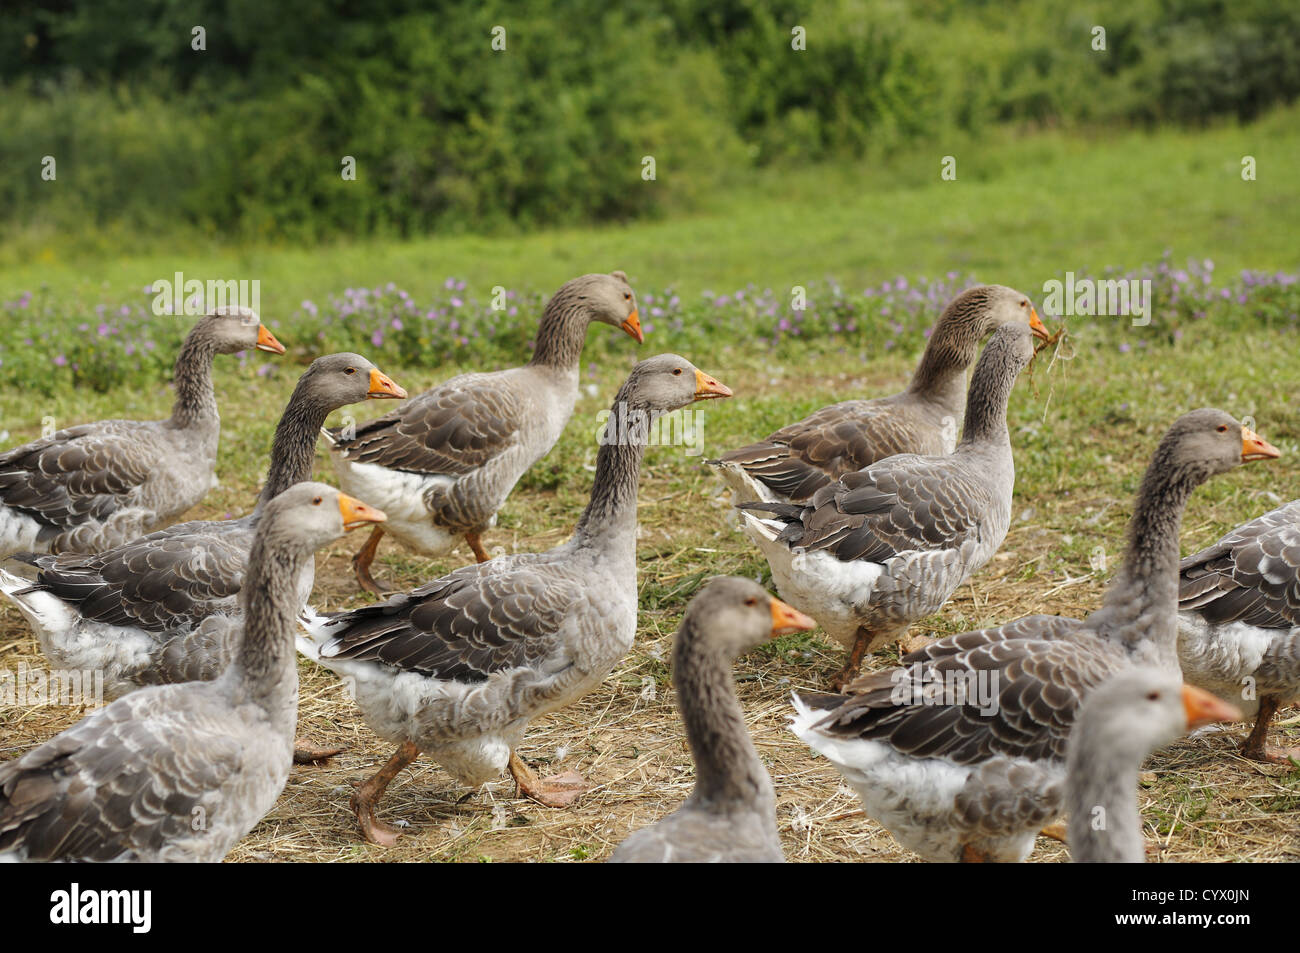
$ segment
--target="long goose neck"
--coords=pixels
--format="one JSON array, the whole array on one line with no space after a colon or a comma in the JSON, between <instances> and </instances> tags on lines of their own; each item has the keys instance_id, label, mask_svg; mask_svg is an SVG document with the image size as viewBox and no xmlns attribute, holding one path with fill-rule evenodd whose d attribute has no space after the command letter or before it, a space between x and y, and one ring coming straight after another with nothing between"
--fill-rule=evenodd
<instances>
[{"instance_id":1,"label":"long goose neck","mask_svg":"<svg viewBox=\"0 0 1300 953\"><path fill-rule=\"evenodd\" d=\"M634 546L637 517L637 493L640 467L645 451L646 437L637 421L637 414L626 410L627 405L619 402L611 413L605 432L605 441L598 450L595 476L590 500L577 525L575 536L590 543L627 544Z\"/></svg>"},{"instance_id":2,"label":"long goose neck","mask_svg":"<svg viewBox=\"0 0 1300 953\"><path fill-rule=\"evenodd\" d=\"M590 313L585 300L579 297L579 290L567 288L561 288L547 304L539 326L535 349L529 365L550 367L562 370L577 369L590 321Z\"/></svg>"},{"instance_id":3,"label":"long goose neck","mask_svg":"<svg viewBox=\"0 0 1300 953\"><path fill-rule=\"evenodd\" d=\"M289 400L277 426L273 440L266 482L258 498L258 509L294 484L310 479L315 459L315 449L320 430L332 409L309 396L304 382L300 380Z\"/></svg>"},{"instance_id":4,"label":"long goose neck","mask_svg":"<svg viewBox=\"0 0 1300 953\"><path fill-rule=\"evenodd\" d=\"M1001 353L990 353L991 344L975 368L966 402L966 408L960 445L970 445L976 443L995 443L1009 447L1009 436L1006 417L1010 396L1018 375L1018 369Z\"/></svg>"},{"instance_id":5,"label":"long goose neck","mask_svg":"<svg viewBox=\"0 0 1300 953\"><path fill-rule=\"evenodd\" d=\"M673 675L679 708L696 768L696 785L691 797L692 802L709 808L766 807L775 799L770 779L760 760L746 727L736 694L729 660L698 638L693 626L687 621L675 641Z\"/></svg>"},{"instance_id":6,"label":"long goose neck","mask_svg":"<svg viewBox=\"0 0 1300 953\"><path fill-rule=\"evenodd\" d=\"M1067 765L1068 837L1070 851L1073 861L1089 863L1142 863L1146 858L1136 794L1140 763L1123 757L1110 748L1105 736L1089 731L1086 721L1076 726Z\"/></svg>"},{"instance_id":7,"label":"long goose neck","mask_svg":"<svg viewBox=\"0 0 1300 953\"><path fill-rule=\"evenodd\" d=\"M1161 666L1177 665L1176 652L1180 523L1190 493L1209 476L1202 467L1172 461L1172 448L1162 443L1144 476L1129 526L1127 548L1122 567L1108 589L1101 608L1090 616L1087 623L1100 635Z\"/></svg>"},{"instance_id":8,"label":"long goose neck","mask_svg":"<svg viewBox=\"0 0 1300 953\"><path fill-rule=\"evenodd\" d=\"M306 557L261 536L255 541L250 553L248 573L240 595L244 616L244 630L234 663L239 683L247 699L272 712L281 712L296 702L298 686L295 645L297 585Z\"/></svg>"},{"instance_id":9,"label":"long goose neck","mask_svg":"<svg viewBox=\"0 0 1300 953\"><path fill-rule=\"evenodd\" d=\"M980 325L975 314L967 311L956 311L950 306L942 315L927 344L920 363L909 384L908 392L938 404L954 416L961 411L966 389L966 370L975 359L980 339Z\"/></svg>"},{"instance_id":10,"label":"long goose neck","mask_svg":"<svg viewBox=\"0 0 1300 953\"><path fill-rule=\"evenodd\" d=\"M176 394L171 420L174 425L186 428L205 423L215 423L219 419L212 379L212 365L217 352L216 342L196 328L186 339L175 364L174 375Z\"/></svg>"}]
</instances>

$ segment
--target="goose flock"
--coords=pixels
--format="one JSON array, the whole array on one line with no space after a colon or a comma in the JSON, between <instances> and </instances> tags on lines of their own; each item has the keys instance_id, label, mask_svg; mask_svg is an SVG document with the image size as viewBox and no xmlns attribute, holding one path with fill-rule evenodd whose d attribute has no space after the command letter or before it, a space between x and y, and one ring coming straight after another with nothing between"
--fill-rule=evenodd
<instances>
[{"instance_id":1,"label":"goose flock","mask_svg":"<svg viewBox=\"0 0 1300 953\"><path fill-rule=\"evenodd\" d=\"M575 277L548 300L527 365L455 377L414 397L359 353L321 355L299 377L274 433L263 490L242 518L174 523L213 486L220 425L211 373L215 356L254 348L280 355L286 350L247 308L218 309L197 321L175 362L175 406L168 420L86 422L0 454L0 591L17 606L53 669L99 672L110 704L0 766L0 861L219 861L275 806L296 763L320 762L340 752L298 739L298 664L318 665L339 675L356 705L350 715L395 747L391 758L357 786L348 806L365 841L392 847L403 828L380 817L387 786L421 755L470 788L510 775L524 797L562 811L592 787L574 770L543 778L518 755L530 723L596 692L631 650L638 630L637 503L641 469L655 420L699 401L732 399L733 390L682 356L666 352L637 363L617 392L600 438L590 499L567 541L549 550L491 557L483 541L519 479L554 448L575 410L582 350L591 323L608 324L644 344L635 293L623 271ZM1267 744L1274 713L1300 699L1300 500L1274 509L1180 562L1179 526L1194 489L1214 476L1280 452L1227 412L1203 407L1177 418L1154 449L1133 506L1124 561L1097 610L1082 619L1040 614L931 641L907 638L911 625L934 614L997 553L1010 527L1016 466L1006 407L1018 378L1050 335L1027 295L998 284L963 291L939 315L908 388L892 397L841 401L706 463L728 485L742 531L767 562L778 599L753 580L715 576L689 602L674 641L672 676L685 739L695 764L693 790L683 804L618 845L611 862L783 862L773 782L749 735L731 675L736 659L777 636L819 628L847 651L842 670L825 685L794 691L788 715L792 734L835 767L860 799L865 819L926 861L1025 861L1041 832L1067 840L1075 861L1144 862L1137 775L1148 754L1209 723L1254 720L1240 751L1248 758L1291 764L1300 751ZM314 552L362 526L371 532L352 561L358 586L380 600L341 612L312 607ZM425 555L445 555L465 541L475 561L405 592L391 592L370 570L384 534ZM361 426L325 430L331 411L374 398L403 402ZM341 490L310 481L321 435ZM875 652L897 641L906 647L899 665L878 664Z\"/></svg>"}]
</instances>

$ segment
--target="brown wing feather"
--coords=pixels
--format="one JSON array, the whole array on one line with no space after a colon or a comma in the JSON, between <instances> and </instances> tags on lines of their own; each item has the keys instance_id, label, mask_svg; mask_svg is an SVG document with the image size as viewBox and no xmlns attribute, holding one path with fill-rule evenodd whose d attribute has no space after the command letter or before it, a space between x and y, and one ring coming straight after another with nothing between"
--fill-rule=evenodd
<instances>
[{"instance_id":1,"label":"brown wing feather","mask_svg":"<svg viewBox=\"0 0 1300 953\"><path fill-rule=\"evenodd\" d=\"M579 595L570 583L523 570L504 574L491 562L492 570L484 573L478 565L466 567L425 586L381 603L344 613L329 624L339 634L321 648L322 657L377 661L434 678L475 682L484 680L498 670L535 665L554 648L554 638Z\"/></svg>"},{"instance_id":2,"label":"brown wing feather","mask_svg":"<svg viewBox=\"0 0 1300 953\"><path fill-rule=\"evenodd\" d=\"M938 454L944 451L941 438L902 412L896 397L873 400L853 400L830 405L769 435L766 439L724 454L719 460L741 466L755 478L792 501L803 501L838 478L897 454Z\"/></svg>"},{"instance_id":3,"label":"brown wing feather","mask_svg":"<svg viewBox=\"0 0 1300 953\"><path fill-rule=\"evenodd\" d=\"M476 470L517 442L525 414L523 403L511 389L501 387L490 373L459 376L409 402L393 412L360 426L352 439L336 439L335 449L346 453L348 459L411 472L457 476Z\"/></svg>"},{"instance_id":4,"label":"brown wing feather","mask_svg":"<svg viewBox=\"0 0 1300 953\"><path fill-rule=\"evenodd\" d=\"M1300 625L1300 501L1294 501L1233 530L1212 546L1183 560L1180 567L1180 610L1197 612L1212 624L1239 622L1266 628L1289 628Z\"/></svg>"}]
</instances>

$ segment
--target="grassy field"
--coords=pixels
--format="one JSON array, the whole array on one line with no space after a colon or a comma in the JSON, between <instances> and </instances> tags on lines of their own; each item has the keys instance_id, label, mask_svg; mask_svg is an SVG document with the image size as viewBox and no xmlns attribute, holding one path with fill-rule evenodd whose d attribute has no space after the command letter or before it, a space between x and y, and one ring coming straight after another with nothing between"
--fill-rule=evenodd
<instances>
[{"instance_id":1,"label":"grassy field","mask_svg":"<svg viewBox=\"0 0 1300 953\"><path fill-rule=\"evenodd\" d=\"M748 441L833 400L894 392L906 380L924 344L919 324L884 339L881 320L847 332L772 341L744 333L741 318L720 322L697 291L731 292L749 283L776 288L833 276L845 283L957 271L1018 286L1038 299L1043 280L1070 269L1135 268L1174 248L1172 259L1212 257L1226 290L1240 269L1297 270L1300 234L1281 218L1300 193L1294 170L1300 142L1292 111L1250 128L1074 141L1048 136L1003 142L960 162L958 183L936 183L939 154L885 171L815 170L716 201L692 219L588 232L418 242L401 246L144 255L116 261L37 261L6 271L0 299L46 282L54 299L85 308L176 270L262 274L264 314L353 285L395 281L416 296L437 294L446 275L462 276L472 288L499 283L547 292L577 272L623 266L642 290L675 284L683 296L680 333L665 323L640 350L608 328L593 328L576 416L554 451L523 479L485 543L504 552L541 550L565 540L590 488L597 418L636 357L676 349L735 389L734 400L706 405L705 456ZM1037 612L1081 615L1096 607L1116 563L1136 484L1162 431L1179 413L1205 404L1255 418L1261 434L1283 450L1283 459L1223 475L1195 493L1184 524L1183 551L1198 549L1232 526L1300 494L1300 360L1292 284L1283 296L1238 302L1235 287L1202 321L1182 316L1139 329L1114 319L1071 318L1060 349L1042 354L1016 387L1009 415L1018 471L1012 528L998 556L917 632L944 634ZM307 737L350 747L329 766L295 769L282 801L232 855L235 860L600 860L626 834L677 806L691 787L692 767L675 713L666 658L683 607L704 579L722 572L767 579L766 566L738 530L721 481L681 448L651 448L640 480L640 625L636 647L597 693L533 726L521 754L546 771L572 767L600 785L569 811L551 811L516 797L508 780L469 793L431 763L419 762L391 786L382 814L410 825L399 847L386 851L359 843L347 806L351 783L369 775L390 753L364 726L335 678L304 660L301 723ZM1238 728L1185 741L1152 759L1141 795L1148 836L1163 860L1294 860L1300 857L1300 769L1256 765L1236 757ZM746 716L778 791L778 823L791 860L906 860L891 837L853 813L858 805L827 762L814 756L783 728L789 690L820 687L839 664L838 652L815 635L789 636L740 661L736 669ZM193 514L218 517L246 512L257 490L276 414L298 369L259 355L244 365L228 358L217 373L223 428L218 487ZM63 423L102 416L165 416L172 396L162 377L95 393L51 386L0 391L0 447L31 439L47 414ZM12 757L77 720L79 710L0 707L0 760ZM347 560L361 539L352 537L319 556L315 605L334 609L362 603ZM375 361L412 393L462 370L384 344ZM469 560L466 550L432 563L387 543L377 567L392 583L416 585ZM0 669L42 662L15 608L0 606ZM1247 152L1260 157L1260 181L1241 182L1238 161ZM1034 859L1062 860L1062 847L1042 840ZM311 340L292 341L291 357L307 359ZM1105 570L1091 568L1098 548L1108 556ZM351 346L373 354L361 336Z\"/></svg>"}]
</instances>

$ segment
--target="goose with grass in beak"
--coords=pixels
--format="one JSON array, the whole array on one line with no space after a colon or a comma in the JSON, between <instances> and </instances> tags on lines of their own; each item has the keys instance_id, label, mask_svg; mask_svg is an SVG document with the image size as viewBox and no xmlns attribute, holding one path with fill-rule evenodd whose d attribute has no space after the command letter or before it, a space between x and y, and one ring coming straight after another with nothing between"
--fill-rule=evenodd
<instances>
[{"instance_id":1,"label":"goose with grass in beak","mask_svg":"<svg viewBox=\"0 0 1300 953\"><path fill-rule=\"evenodd\" d=\"M784 862L784 857L777 831L774 788L747 731L731 673L732 664L741 655L778 636L814 628L815 621L770 595L754 582L736 577L719 577L708 583L688 606L673 645L673 679L679 709L695 765L696 785L686 802L669 816L631 835L612 854L610 862L639 863Z\"/></svg>"},{"instance_id":2,"label":"goose with grass in beak","mask_svg":"<svg viewBox=\"0 0 1300 953\"><path fill-rule=\"evenodd\" d=\"M983 285L961 292L943 311L928 340L920 362L907 389L890 397L850 400L830 405L769 435L766 439L732 451L711 462L733 490L733 502L803 502L840 478L896 454L940 455L954 452L966 401L966 372L976 358L980 343L1004 324L1027 325L1035 337L1046 341L1050 336L1027 295L1002 285Z\"/></svg>"},{"instance_id":3,"label":"goose with grass in beak","mask_svg":"<svg viewBox=\"0 0 1300 953\"><path fill-rule=\"evenodd\" d=\"M386 509L390 521L375 530L353 561L361 588L378 596L389 590L373 578L370 568L385 532L424 556L443 556L464 538L479 563L490 559L480 539L522 475L553 448L573 412L578 393L579 360L589 325L595 321L620 328L640 344L643 340L635 296L624 272L586 275L565 283L547 303L539 326L532 360L525 366L496 372L463 374L417 396L393 412L357 427L354 433L330 432L331 458L343 489Z\"/></svg>"},{"instance_id":4,"label":"goose with grass in beak","mask_svg":"<svg viewBox=\"0 0 1300 953\"><path fill-rule=\"evenodd\" d=\"M806 504L752 503L740 505L747 530L768 561L777 590L784 599L815 618L827 634L850 650L844 666L831 682L837 689L854 677L865 655L890 641L903 639L911 624L938 611L962 584L993 557L1009 529L1015 472L1007 420L1008 401L1018 376L1035 355L1030 329L1022 323L1006 323L996 331L979 360L972 377L961 443L951 454L892 456L821 488Z\"/></svg>"},{"instance_id":5,"label":"goose with grass in beak","mask_svg":"<svg viewBox=\"0 0 1300 953\"><path fill-rule=\"evenodd\" d=\"M222 306L199 320L185 339L175 365L175 400L171 417L161 421L107 420L73 426L0 454L0 558L17 552L54 553L92 553L115 546L165 525L201 501L216 481L215 470L220 424L212 380L213 357L255 348L279 355L286 350L250 308Z\"/></svg>"},{"instance_id":6,"label":"goose with grass in beak","mask_svg":"<svg viewBox=\"0 0 1300 953\"><path fill-rule=\"evenodd\" d=\"M368 726L398 747L392 758L356 790L351 805L367 841L394 844L398 829L376 817L376 807L391 781L423 751L464 784L478 786L510 771L522 793L547 806L567 807L588 788L574 771L540 779L515 752L530 721L571 704L596 688L632 647L637 618L636 540L638 477L654 418L700 400L729 397L731 390L678 355L666 354L639 363L619 390L600 442L591 497L570 540L547 552L509 555L465 567L384 602L310 620L299 650L344 677Z\"/></svg>"},{"instance_id":7,"label":"goose with grass in beak","mask_svg":"<svg viewBox=\"0 0 1300 953\"><path fill-rule=\"evenodd\" d=\"M298 624L296 583L317 549L341 537L349 529L382 521L384 514L321 483L299 483L267 503L258 522L240 597L247 621L236 654L227 669L215 680L143 688L98 710L44 744L0 766L0 861L64 861L217 862L262 819L278 799L291 770L298 701L298 678L294 639Z\"/></svg>"}]
</instances>

